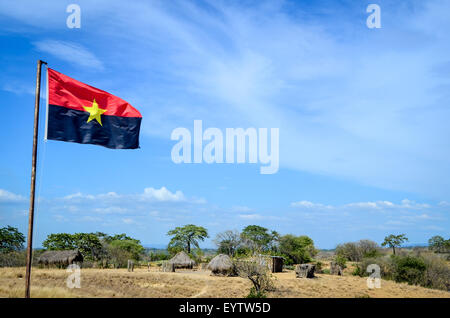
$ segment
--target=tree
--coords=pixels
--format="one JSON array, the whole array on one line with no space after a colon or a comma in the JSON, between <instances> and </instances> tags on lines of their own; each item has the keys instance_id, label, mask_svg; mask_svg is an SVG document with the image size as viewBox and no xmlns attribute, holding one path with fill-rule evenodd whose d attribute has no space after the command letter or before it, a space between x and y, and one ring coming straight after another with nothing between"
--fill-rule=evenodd
<instances>
[{"instance_id":1,"label":"tree","mask_svg":"<svg viewBox=\"0 0 450 318\"><path fill-rule=\"evenodd\" d=\"M274 250L277 242L279 238L279 234L275 231L270 231L266 228L256 225L249 225L243 229L241 236L242 239L245 240L247 245L251 245L250 248L255 251L259 251L263 252L265 251Z\"/></svg>"},{"instance_id":2,"label":"tree","mask_svg":"<svg viewBox=\"0 0 450 318\"><path fill-rule=\"evenodd\" d=\"M378 253L379 247L377 243L369 240L361 240L357 242L349 242L337 245L335 252L336 255L345 258L349 261L354 261L359 262L365 257L376 257Z\"/></svg>"},{"instance_id":3,"label":"tree","mask_svg":"<svg viewBox=\"0 0 450 318\"><path fill-rule=\"evenodd\" d=\"M23 249L24 245L25 239L24 235L18 231L18 229L8 225L8 226L0 228L0 253L6 253Z\"/></svg>"},{"instance_id":4,"label":"tree","mask_svg":"<svg viewBox=\"0 0 450 318\"><path fill-rule=\"evenodd\" d=\"M437 253L447 253L450 249L450 239L446 240L441 236L434 236L428 240L429 249Z\"/></svg>"},{"instance_id":5,"label":"tree","mask_svg":"<svg viewBox=\"0 0 450 318\"><path fill-rule=\"evenodd\" d=\"M274 289L274 286L271 275L267 266L259 259L255 258L252 259L240 260L236 262L236 271L240 277L249 279L252 282L253 286L248 297L255 298L261 298L265 297L265 293Z\"/></svg>"},{"instance_id":6,"label":"tree","mask_svg":"<svg viewBox=\"0 0 450 318\"><path fill-rule=\"evenodd\" d=\"M124 251L128 252L132 259L137 260L139 260L141 255L144 251L144 247L139 243L134 240L115 240L110 243L110 247L118 248Z\"/></svg>"},{"instance_id":7,"label":"tree","mask_svg":"<svg viewBox=\"0 0 450 318\"><path fill-rule=\"evenodd\" d=\"M57 233L48 235L46 240L43 243L43 247L49 250L69 250L78 249L83 256L84 257L91 260L96 260L100 259L103 253L103 247L101 242L98 236L94 233L77 233L73 234L65 233Z\"/></svg>"},{"instance_id":8,"label":"tree","mask_svg":"<svg viewBox=\"0 0 450 318\"><path fill-rule=\"evenodd\" d=\"M307 236L297 236L290 234L286 234L288 235L281 236L279 240L279 252L285 256L287 264L301 264L306 263L311 261L313 256L317 255L317 250L315 249L313 240Z\"/></svg>"},{"instance_id":9,"label":"tree","mask_svg":"<svg viewBox=\"0 0 450 318\"><path fill-rule=\"evenodd\" d=\"M76 249L77 247L73 235L68 233L57 233L55 234L51 234L47 236L46 240L42 243L43 247L47 249L48 250L67 250Z\"/></svg>"},{"instance_id":10,"label":"tree","mask_svg":"<svg viewBox=\"0 0 450 318\"><path fill-rule=\"evenodd\" d=\"M229 256L234 256L236 252L242 241L241 238L241 234L237 231L228 230L218 234L217 235L214 241L217 246L218 246L218 252L224 254L231 255Z\"/></svg>"},{"instance_id":11,"label":"tree","mask_svg":"<svg viewBox=\"0 0 450 318\"><path fill-rule=\"evenodd\" d=\"M191 251L191 245L199 249L199 240L204 241L205 238L209 237L207 229L197 225L189 224L182 227L177 227L166 234L172 236L171 240L169 244L168 248L172 250L175 248L180 248L184 250L188 253L192 252Z\"/></svg>"},{"instance_id":12,"label":"tree","mask_svg":"<svg viewBox=\"0 0 450 318\"><path fill-rule=\"evenodd\" d=\"M367 257L376 257L379 253L379 245L375 242L370 240L364 239L357 242L358 248L362 256L362 258Z\"/></svg>"},{"instance_id":13,"label":"tree","mask_svg":"<svg viewBox=\"0 0 450 318\"><path fill-rule=\"evenodd\" d=\"M400 247L404 242L408 241L408 238L404 235L406 234L394 235L392 234L386 237L385 237L384 241L382 244L382 246L388 246L393 249L393 253L395 256L395 249L396 247Z\"/></svg>"},{"instance_id":14,"label":"tree","mask_svg":"<svg viewBox=\"0 0 450 318\"><path fill-rule=\"evenodd\" d=\"M111 236L101 232L97 232L96 235L107 243L111 243L113 241L123 240L134 241L138 243L139 245L140 241L132 238L128 236L124 233L120 234L116 234Z\"/></svg>"}]
</instances>

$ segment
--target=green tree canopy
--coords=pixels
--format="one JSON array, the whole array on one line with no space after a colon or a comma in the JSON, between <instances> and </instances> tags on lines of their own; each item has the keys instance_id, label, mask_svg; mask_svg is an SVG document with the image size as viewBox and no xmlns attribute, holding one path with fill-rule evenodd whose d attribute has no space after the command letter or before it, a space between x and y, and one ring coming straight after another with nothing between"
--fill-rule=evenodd
<instances>
[{"instance_id":1,"label":"green tree canopy","mask_svg":"<svg viewBox=\"0 0 450 318\"><path fill-rule=\"evenodd\" d=\"M392 234L386 237L385 236L384 242L380 245L384 246L388 246L393 249L393 253L395 256L395 249L396 247L400 247L404 242L408 241L408 238L404 235L406 234L394 235Z\"/></svg>"},{"instance_id":2,"label":"green tree canopy","mask_svg":"<svg viewBox=\"0 0 450 318\"><path fill-rule=\"evenodd\" d=\"M103 251L103 247L99 238L95 233L77 233L73 234L65 233L57 233L48 235L46 240L43 243L43 247L49 250L67 250L78 249L83 256L88 259L95 260L99 259Z\"/></svg>"},{"instance_id":3,"label":"green tree canopy","mask_svg":"<svg viewBox=\"0 0 450 318\"><path fill-rule=\"evenodd\" d=\"M177 227L166 234L172 237L167 248L171 251L182 249L189 253L191 252L191 245L199 249L199 240L204 241L204 239L208 237L208 231L204 227L198 226L191 224L189 224L182 227Z\"/></svg>"},{"instance_id":4,"label":"green tree canopy","mask_svg":"<svg viewBox=\"0 0 450 318\"><path fill-rule=\"evenodd\" d=\"M279 234L275 231L270 231L266 228L256 225L249 225L242 230L241 236L244 241L247 241L247 245L251 245L251 249L263 252L275 249L279 236Z\"/></svg>"},{"instance_id":5,"label":"green tree canopy","mask_svg":"<svg viewBox=\"0 0 450 318\"><path fill-rule=\"evenodd\" d=\"M429 239L428 243L429 247L429 249L437 253L446 253L450 251L450 239L446 240L441 236L433 236L433 237Z\"/></svg>"},{"instance_id":6,"label":"green tree canopy","mask_svg":"<svg viewBox=\"0 0 450 318\"><path fill-rule=\"evenodd\" d=\"M241 244L242 242L241 238L241 234L237 231L228 230L218 234L214 240L215 243L218 247L218 253L225 254L232 256L234 256L237 250Z\"/></svg>"},{"instance_id":7,"label":"green tree canopy","mask_svg":"<svg viewBox=\"0 0 450 318\"><path fill-rule=\"evenodd\" d=\"M24 235L16 228L9 225L0 229L0 253L6 253L23 249L24 245L25 239Z\"/></svg>"},{"instance_id":8,"label":"green tree canopy","mask_svg":"<svg viewBox=\"0 0 450 318\"><path fill-rule=\"evenodd\" d=\"M115 248L118 248L129 253L133 259L138 260L140 259L140 255L144 252L144 247L139 243L135 240L131 239L132 240L115 240L110 242L110 245Z\"/></svg>"},{"instance_id":9,"label":"green tree canopy","mask_svg":"<svg viewBox=\"0 0 450 318\"><path fill-rule=\"evenodd\" d=\"M317 254L317 250L315 249L313 240L307 236L297 236L290 234L286 234L288 235L281 236L279 240L279 252L285 256L287 264L301 264L306 263L311 261L313 257Z\"/></svg>"}]
</instances>

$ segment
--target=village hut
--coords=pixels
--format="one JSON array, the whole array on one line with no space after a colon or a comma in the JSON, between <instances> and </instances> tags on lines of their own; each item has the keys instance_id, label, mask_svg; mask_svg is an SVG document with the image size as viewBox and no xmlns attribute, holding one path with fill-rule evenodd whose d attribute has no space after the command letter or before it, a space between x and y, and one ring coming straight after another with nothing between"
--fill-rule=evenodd
<instances>
[{"instance_id":1,"label":"village hut","mask_svg":"<svg viewBox=\"0 0 450 318\"><path fill-rule=\"evenodd\" d=\"M229 256L224 254L219 254L212 259L208 265L207 268L211 270L212 274L212 275L223 276L234 276L236 275L236 271L235 266Z\"/></svg>"},{"instance_id":2,"label":"village hut","mask_svg":"<svg viewBox=\"0 0 450 318\"><path fill-rule=\"evenodd\" d=\"M261 264L267 266L272 273L281 272L283 271L283 268L284 258L280 256L260 255L262 254L259 255Z\"/></svg>"},{"instance_id":3,"label":"village hut","mask_svg":"<svg viewBox=\"0 0 450 318\"><path fill-rule=\"evenodd\" d=\"M66 250L56 251L50 250L52 251L47 251L40 255L37 260L39 265L44 265L48 266L52 265L60 267L67 266L71 264L78 263L83 263L83 257L81 253L77 250Z\"/></svg>"},{"instance_id":4,"label":"village hut","mask_svg":"<svg viewBox=\"0 0 450 318\"><path fill-rule=\"evenodd\" d=\"M174 265L174 268L187 268L192 269L195 264L196 264L194 260L192 260L188 254L183 251L182 251L178 253L173 257L173 258L169 260L169 263Z\"/></svg>"}]
</instances>

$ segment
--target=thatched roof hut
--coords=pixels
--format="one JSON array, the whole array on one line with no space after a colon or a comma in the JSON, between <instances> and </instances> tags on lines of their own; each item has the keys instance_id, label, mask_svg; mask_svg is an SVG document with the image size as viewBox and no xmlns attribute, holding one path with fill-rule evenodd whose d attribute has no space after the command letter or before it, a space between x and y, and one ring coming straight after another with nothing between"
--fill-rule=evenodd
<instances>
[{"instance_id":1,"label":"thatched roof hut","mask_svg":"<svg viewBox=\"0 0 450 318\"><path fill-rule=\"evenodd\" d=\"M174 265L176 269L177 268L188 268L192 269L195 264L196 264L194 260L192 260L188 254L183 251L177 253L173 258L169 260L169 263Z\"/></svg>"},{"instance_id":2,"label":"thatched roof hut","mask_svg":"<svg viewBox=\"0 0 450 318\"><path fill-rule=\"evenodd\" d=\"M211 270L213 275L220 275L231 276L235 275L235 267L231 259L228 255L223 254L219 254L212 259L208 265L207 268Z\"/></svg>"},{"instance_id":3,"label":"thatched roof hut","mask_svg":"<svg viewBox=\"0 0 450 318\"><path fill-rule=\"evenodd\" d=\"M81 253L77 250L63 250L61 251L47 251L40 255L37 260L39 264L46 265L69 266L67 265L80 262L83 262L83 257Z\"/></svg>"}]
</instances>

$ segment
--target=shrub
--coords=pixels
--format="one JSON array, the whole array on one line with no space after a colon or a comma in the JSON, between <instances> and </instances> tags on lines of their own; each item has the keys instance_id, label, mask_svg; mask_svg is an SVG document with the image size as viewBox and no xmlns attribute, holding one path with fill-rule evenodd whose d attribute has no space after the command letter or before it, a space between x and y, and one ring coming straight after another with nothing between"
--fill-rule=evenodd
<instances>
[{"instance_id":1,"label":"shrub","mask_svg":"<svg viewBox=\"0 0 450 318\"><path fill-rule=\"evenodd\" d=\"M26 252L24 251L12 251L14 252L4 253L0 253L0 267L16 267L25 266L26 264Z\"/></svg>"},{"instance_id":2,"label":"shrub","mask_svg":"<svg viewBox=\"0 0 450 318\"><path fill-rule=\"evenodd\" d=\"M395 265L395 270L393 274L393 279L397 282L407 282L408 284L423 285L425 278L426 265L423 259L419 257L411 256L407 256L405 257L394 257L392 258Z\"/></svg>"},{"instance_id":3,"label":"shrub","mask_svg":"<svg viewBox=\"0 0 450 318\"><path fill-rule=\"evenodd\" d=\"M423 257L426 266L426 270L425 272L423 285L430 288L439 289L450 291L450 268L443 259L435 255L427 255Z\"/></svg>"},{"instance_id":4,"label":"shrub","mask_svg":"<svg viewBox=\"0 0 450 318\"><path fill-rule=\"evenodd\" d=\"M346 264L347 260L346 258L340 255L338 255L335 257L335 261L342 269L346 268Z\"/></svg>"},{"instance_id":5,"label":"shrub","mask_svg":"<svg viewBox=\"0 0 450 318\"><path fill-rule=\"evenodd\" d=\"M338 245L335 250L335 254L345 258L349 261L354 261L359 262L365 257L375 257L380 255L380 249L377 243L369 240L361 240L357 242L350 242Z\"/></svg>"},{"instance_id":6,"label":"shrub","mask_svg":"<svg viewBox=\"0 0 450 318\"><path fill-rule=\"evenodd\" d=\"M380 274L382 278L387 279L392 279L393 272L394 270L394 266L392 260L389 256L385 256L381 257L371 258L366 258L362 259L362 261L357 264L355 269L352 274L363 277L365 276L369 276L370 273L367 272L367 267L371 264L377 264L380 268Z\"/></svg>"},{"instance_id":7,"label":"shrub","mask_svg":"<svg viewBox=\"0 0 450 318\"><path fill-rule=\"evenodd\" d=\"M254 258L249 260L239 260L235 263L236 267L237 274L241 277L249 279L253 285L253 289L250 290L249 296L256 296L260 297L268 291L274 290L274 286L271 275L268 268L260 258Z\"/></svg>"},{"instance_id":8,"label":"shrub","mask_svg":"<svg viewBox=\"0 0 450 318\"><path fill-rule=\"evenodd\" d=\"M279 240L279 251L285 259L285 262L287 265L307 263L312 261L312 257L317 254L317 250L315 249L313 240L307 236L296 236L289 234L282 236Z\"/></svg>"},{"instance_id":9,"label":"shrub","mask_svg":"<svg viewBox=\"0 0 450 318\"><path fill-rule=\"evenodd\" d=\"M250 290L249 294L245 297L248 298L266 298L266 292L264 291L256 291L255 287L252 287Z\"/></svg>"},{"instance_id":10,"label":"shrub","mask_svg":"<svg viewBox=\"0 0 450 318\"><path fill-rule=\"evenodd\" d=\"M322 272L323 263L321 261L317 261L316 263L315 261L315 272L321 274L319 273L323 273Z\"/></svg>"}]
</instances>

